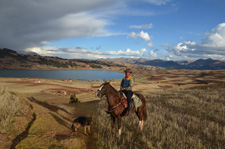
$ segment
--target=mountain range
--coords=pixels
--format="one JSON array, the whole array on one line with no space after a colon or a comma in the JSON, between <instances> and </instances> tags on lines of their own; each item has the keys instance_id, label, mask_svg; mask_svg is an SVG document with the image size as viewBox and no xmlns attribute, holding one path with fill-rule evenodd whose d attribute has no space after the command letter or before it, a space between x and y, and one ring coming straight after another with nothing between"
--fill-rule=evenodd
<instances>
[{"instance_id":1,"label":"mountain range","mask_svg":"<svg viewBox=\"0 0 225 149\"><path fill-rule=\"evenodd\" d=\"M24 53L20 54L13 50L4 48L0 48L0 69L110 69L114 70L115 69L121 69L130 65L134 66L134 63L136 68L153 69L157 68L172 69L184 69L207 70L218 70L225 69L225 60L204 59L190 60L172 61L168 61L157 59L153 60L142 58L122 58L124 57L109 59L111 58L105 59L92 60L86 59L64 59L57 57L41 56L35 53Z\"/></svg>"},{"instance_id":2,"label":"mountain range","mask_svg":"<svg viewBox=\"0 0 225 149\"><path fill-rule=\"evenodd\" d=\"M153 60L141 58L124 58L120 57L122 58L106 59L108 61L115 61L125 63L138 64L145 65L149 65L157 67L161 67L167 69L186 69L203 70L218 70L225 69L225 61L221 60L207 59L187 60L175 61L168 61L157 59Z\"/></svg>"}]
</instances>

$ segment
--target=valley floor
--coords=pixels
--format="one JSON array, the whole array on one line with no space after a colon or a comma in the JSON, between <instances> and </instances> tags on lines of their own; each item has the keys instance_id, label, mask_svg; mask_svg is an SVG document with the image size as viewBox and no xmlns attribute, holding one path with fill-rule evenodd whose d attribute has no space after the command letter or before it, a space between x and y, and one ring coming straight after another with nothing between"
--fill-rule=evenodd
<instances>
[{"instance_id":1,"label":"valley floor","mask_svg":"<svg viewBox=\"0 0 225 149\"><path fill-rule=\"evenodd\" d=\"M2 87L14 92L24 99L31 109L28 114L29 122L24 123L25 127L20 126L12 131L7 131L0 127L0 148L97 148L110 147L105 141L108 141L122 147L121 143L126 142L131 140L116 140L111 137L103 136L110 133L110 117L99 107L99 99L95 98L95 92L101 84L101 82L83 82L76 80L33 79L26 78L22 79L16 78L0 78L0 82ZM165 143L165 139L169 139L166 134L170 133L179 144L178 133L182 137L186 133L190 137L183 139L187 142L196 142L191 139L196 138L200 140L199 147L214 145L215 148L217 142L219 147L224 144L225 136L224 118L225 114L225 105L223 88L225 83L225 71L210 71L168 70L161 70L159 71L144 71L135 75L135 86L134 90L144 94L147 100L149 115L146 127L151 134L146 133L142 135L139 134L135 136L140 136L139 140L143 145L136 143L139 147L146 148L170 147L173 141ZM84 135L82 126L75 133L71 129L72 121L79 116L93 116L93 126L91 129L91 134ZM128 122L132 119L137 119L132 117L126 119L122 125L129 126L122 131L127 135L132 135L133 125L136 125L136 121ZM75 103L69 104L71 94L75 94L80 103ZM193 123L205 122L201 133L192 132L201 126ZM120 80L113 80L110 84L119 90ZM201 143L201 134L206 135ZM208 112L206 108L202 110L201 106L208 106ZM215 130L218 135L210 135ZM206 142L212 139L215 143ZM185 122L185 126L179 126ZM126 138L134 139L131 136ZM176 119L178 115L181 119ZM103 120L107 124L102 124ZM193 89L197 86L197 90ZM161 136L156 134L161 133Z\"/></svg>"}]
</instances>

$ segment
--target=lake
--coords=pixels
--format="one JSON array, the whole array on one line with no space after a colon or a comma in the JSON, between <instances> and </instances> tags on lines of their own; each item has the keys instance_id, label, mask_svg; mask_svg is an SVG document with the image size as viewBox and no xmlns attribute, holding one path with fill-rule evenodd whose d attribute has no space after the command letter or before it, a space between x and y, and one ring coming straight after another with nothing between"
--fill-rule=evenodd
<instances>
[{"instance_id":1,"label":"lake","mask_svg":"<svg viewBox=\"0 0 225 149\"><path fill-rule=\"evenodd\" d=\"M95 70L94 70L0 70L0 77L17 78L40 78L59 79L79 79L81 80L102 81L105 79L122 79L124 76L124 74L120 72L116 71Z\"/></svg>"}]
</instances>

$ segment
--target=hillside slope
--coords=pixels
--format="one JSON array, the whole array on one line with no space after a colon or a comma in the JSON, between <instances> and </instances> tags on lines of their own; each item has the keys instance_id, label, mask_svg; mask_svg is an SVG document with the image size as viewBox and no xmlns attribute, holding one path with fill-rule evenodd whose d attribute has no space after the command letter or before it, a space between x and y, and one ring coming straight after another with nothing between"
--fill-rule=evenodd
<instances>
[{"instance_id":1,"label":"hillside slope","mask_svg":"<svg viewBox=\"0 0 225 149\"><path fill-rule=\"evenodd\" d=\"M83 128L78 129L78 132L73 132L71 129L72 121L78 116L92 116L94 112L94 108L98 101L88 102L84 103L70 104L51 104L46 101L45 102L41 101L45 97L47 98L47 96L39 96L24 97L24 95L15 93L7 90L6 88L0 88L0 149L9 148L91 148L91 147L95 148L95 143L94 132L93 128L91 129L92 133L87 135L83 135Z\"/></svg>"},{"instance_id":2,"label":"hillside slope","mask_svg":"<svg viewBox=\"0 0 225 149\"><path fill-rule=\"evenodd\" d=\"M157 59L153 60L140 58L117 58L113 59L108 59L108 61L114 61L126 63L136 64L143 65L147 65L169 69L185 69L202 70L218 70L225 69L225 61L221 60L205 59L191 60L173 61L168 61Z\"/></svg>"},{"instance_id":3,"label":"hillside slope","mask_svg":"<svg viewBox=\"0 0 225 149\"><path fill-rule=\"evenodd\" d=\"M79 59L64 59L57 57L41 56L33 54L32 55L20 54L15 51L8 49L2 48L4 49L0 49L0 69L50 69L115 69L117 70L126 67L122 64L121 64L114 62L107 62L95 60Z\"/></svg>"}]
</instances>

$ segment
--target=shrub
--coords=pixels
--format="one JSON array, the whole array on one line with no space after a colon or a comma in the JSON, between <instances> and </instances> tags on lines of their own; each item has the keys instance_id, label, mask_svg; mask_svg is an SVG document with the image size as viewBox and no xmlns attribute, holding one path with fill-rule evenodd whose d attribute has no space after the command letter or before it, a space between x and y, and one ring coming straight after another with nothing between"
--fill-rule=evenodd
<instances>
[{"instance_id":1,"label":"shrub","mask_svg":"<svg viewBox=\"0 0 225 149\"><path fill-rule=\"evenodd\" d=\"M75 94L74 94L70 96L70 102L68 103L80 103L80 100L79 102L78 97L77 99Z\"/></svg>"},{"instance_id":2,"label":"shrub","mask_svg":"<svg viewBox=\"0 0 225 149\"><path fill-rule=\"evenodd\" d=\"M95 68L100 68L101 70L102 66L93 64L91 65L90 66L90 67Z\"/></svg>"}]
</instances>

